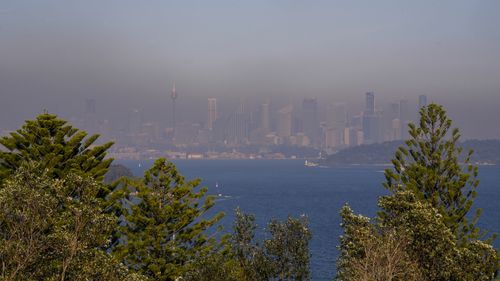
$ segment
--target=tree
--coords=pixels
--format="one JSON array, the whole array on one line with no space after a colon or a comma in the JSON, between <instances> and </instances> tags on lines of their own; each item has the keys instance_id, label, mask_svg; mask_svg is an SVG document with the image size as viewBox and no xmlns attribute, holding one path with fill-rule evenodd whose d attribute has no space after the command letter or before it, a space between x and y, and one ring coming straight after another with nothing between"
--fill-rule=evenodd
<instances>
[{"instance_id":1,"label":"tree","mask_svg":"<svg viewBox=\"0 0 500 281\"><path fill-rule=\"evenodd\" d=\"M438 209L443 218L444 222L456 236L458 241L464 242L466 238L477 238L479 234L475 224L480 214L480 208L470 224L466 216L471 209L479 182L477 178L478 168L469 162L473 151L469 151L465 157L461 158L462 149L458 144L460 136L458 128L452 129L450 133L452 122L446 115L446 111L440 105L432 104L420 109L420 121L418 127L413 124L409 125L410 139L406 141L406 145L398 149L393 160L394 169L385 170L386 181L384 185L387 189L393 192L404 190L410 190L421 200L428 202L434 207Z\"/></svg>"},{"instance_id":2,"label":"tree","mask_svg":"<svg viewBox=\"0 0 500 281\"><path fill-rule=\"evenodd\" d=\"M123 179L120 191L116 191L112 196L113 200L121 207L124 220L120 229L121 242L112 249L114 255L133 270L155 280L174 280L184 275L200 257L209 256L215 249L216 244L214 239L207 236L207 230L214 225L223 217L223 212L207 218L207 211L215 204L212 196L206 196L207 188L199 188L200 180L185 181L183 176L178 172L174 164L163 159L158 159L150 169L145 172L143 179Z\"/></svg>"},{"instance_id":3,"label":"tree","mask_svg":"<svg viewBox=\"0 0 500 281\"><path fill-rule=\"evenodd\" d=\"M7 136L0 138L0 143L5 149L0 151L0 182L10 175L14 174L16 170L25 162L33 161L37 162L43 167L49 169L48 175L54 178L61 178L70 173L84 174L90 176L96 180L101 181L113 159L104 159L106 155L106 150L110 148L113 143L109 142L102 145L93 145L100 135L94 135L87 137L87 133L74 128L65 121L60 119L55 115L44 113L36 117L36 120L28 120L21 128Z\"/></svg>"},{"instance_id":4,"label":"tree","mask_svg":"<svg viewBox=\"0 0 500 281\"><path fill-rule=\"evenodd\" d=\"M247 272L241 267L235 254L227 240L223 239L220 244L220 247L207 256L200 257L193 262L193 266L182 276L182 280L189 281L212 281L216 280L219 281L254 281L258 279L248 277Z\"/></svg>"},{"instance_id":5,"label":"tree","mask_svg":"<svg viewBox=\"0 0 500 281\"><path fill-rule=\"evenodd\" d=\"M454 234L445 224L438 210L429 203L419 199L410 191L399 191L392 195L380 198L379 207L388 215L380 217L372 224L368 218L354 214L347 205L341 211L344 234L341 238L340 255L337 264L337 280L409 280L413 281L426 280L461 280L480 281L494 280L498 266L498 255L496 250L489 244L479 240L474 240L464 244L456 243Z\"/></svg>"},{"instance_id":6,"label":"tree","mask_svg":"<svg viewBox=\"0 0 500 281\"><path fill-rule=\"evenodd\" d=\"M491 280L497 277L499 254L491 245L491 239L483 241L479 239L479 231L475 224L480 214L479 210L470 224L466 217L471 208L479 182L477 178L477 167L470 163L471 151L461 159L462 148L457 145L460 136L457 128L450 131L452 123L441 106L434 104L421 108L419 127L410 124L410 139L406 141L406 147L399 148L393 161L394 170L389 169L385 171L386 181L385 186L392 194L378 199L381 210L377 215L375 223L371 223L368 218L354 215L346 206L341 213L345 235L341 237L340 254L338 261L337 280ZM389 272L398 273L379 277ZM400 259L393 259L394 255L398 255Z\"/></svg>"},{"instance_id":7,"label":"tree","mask_svg":"<svg viewBox=\"0 0 500 281\"><path fill-rule=\"evenodd\" d=\"M274 274L274 270L273 266L270 262L261 243L255 241L255 232L257 228L254 215L242 213L238 207L235 211L235 219L233 227L233 233L231 237L232 250L235 258L244 273L245 279L242 280L268 280L272 278Z\"/></svg>"},{"instance_id":8,"label":"tree","mask_svg":"<svg viewBox=\"0 0 500 281\"><path fill-rule=\"evenodd\" d=\"M100 184L90 177L69 173L60 179L54 179L48 169L39 164L31 162L21 165L14 174L5 180L0 192L0 279L5 280L124 280L128 277L127 269L105 252L112 230L116 224L116 218L104 211L106 204L96 196L101 189Z\"/></svg>"},{"instance_id":9,"label":"tree","mask_svg":"<svg viewBox=\"0 0 500 281\"><path fill-rule=\"evenodd\" d=\"M311 234L308 226L307 219L303 216L297 219L290 217L283 223L275 219L270 221L267 226L267 230L272 237L260 243L254 241L256 225L254 215L244 214L237 208L232 240L234 255L243 271L246 280L310 280L310 261L309 242L311 238Z\"/></svg>"},{"instance_id":10,"label":"tree","mask_svg":"<svg viewBox=\"0 0 500 281\"><path fill-rule=\"evenodd\" d=\"M355 215L347 204L341 209L342 225L345 233L341 238L341 243L340 247L341 254L341 258L338 263L337 270L339 280L356 280L360 281L383 280L407 280L411 281L424 280L421 271L417 262L413 260L408 251L411 240L405 232L398 231L390 228L384 229L370 223L369 218L359 215Z\"/></svg>"},{"instance_id":11,"label":"tree","mask_svg":"<svg viewBox=\"0 0 500 281\"><path fill-rule=\"evenodd\" d=\"M397 192L393 195L380 198L379 205L382 210L378 219L378 226L383 229L395 230L409 239L407 252L418 265L426 280L493 280L497 274L498 264L498 252L487 242L472 238L464 243L457 241L452 229L447 225L439 210L429 202L421 200L411 190Z\"/></svg>"},{"instance_id":12,"label":"tree","mask_svg":"<svg viewBox=\"0 0 500 281\"><path fill-rule=\"evenodd\" d=\"M311 233L308 227L307 219L304 215L297 219L290 217L284 222L273 220L268 224L268 230L272 236L272 238L264 241L265 252L271 262L271 265L274 270L274 277L280 280L310 280L310 254L308 246L311 238Z\"/></svg>"},{"instance_id":13,"label":"tree","mask_svg":"<svg viewBox=\"0 0 500 281\"><path fill-rule=\"evenodd\" d=\"M285 280L310 280L310 254L308 246L311 237L306 218L302 216L297 219L290 217L285 221L271 220L266 227L271 238L256 242L255 237L256 224L254 215L248 214L243 214L238 207L232 233L228 244L223 239L221 248L203 259L197 261L195 266L183 276L183 280L194 281L194 280L249 281Z\"/></svg>"}]
</instances>

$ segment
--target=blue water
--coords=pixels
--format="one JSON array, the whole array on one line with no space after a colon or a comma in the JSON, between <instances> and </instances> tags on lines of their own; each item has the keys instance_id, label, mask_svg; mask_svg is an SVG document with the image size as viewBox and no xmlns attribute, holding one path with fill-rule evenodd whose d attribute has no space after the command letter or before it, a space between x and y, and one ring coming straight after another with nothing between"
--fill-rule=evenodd
<instances>
[{"instance_id":1,"label":"blue water","mask_svg":"<svg viewBox=\"0 0 500 281\"><path fill-rule=\"evenodd\" d=\"M341 233L339 211L345 203L349 203L353 210L366 216L373 217L377 211L377 198L387 193L381 184L384 180L384 166L351 166L326 168L314 167L305 167L301 160L174 160L181 173L189 179L197 177L202 178L202 185L207 186L211 195L223 194L217 200L213 212L223 211L227 214L221 223L227 232L231 231L235 208L239 206L245 212L254 214L261 234L265 233L264 228L271 218L285 219L288 215L297 216L304 214L308 217L313 236L310 246L312 255L311 264L313 280L332 280L335 274L335 262L337 255L338 238ZM478 225L484 230L500 233L500 209L497 204L500 200L500 166L482 166L479 172L481 182L475 206L483 208L483 213ZM142 167L138 167L138 161L117 161L132 169L135 175L142 175L143 171L151 165L152 161L142 162ZM497 239L497 249L500 244Z\"/></svg>"}]
</instances>

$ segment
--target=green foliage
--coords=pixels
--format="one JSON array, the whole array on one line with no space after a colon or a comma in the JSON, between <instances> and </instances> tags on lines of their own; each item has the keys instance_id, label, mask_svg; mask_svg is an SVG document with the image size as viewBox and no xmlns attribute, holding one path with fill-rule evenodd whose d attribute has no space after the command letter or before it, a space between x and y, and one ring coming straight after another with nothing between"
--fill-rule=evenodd
<instances>
[{"instance_id":1,"label":"green foliage","mask_svg":"<svg viewBox=\"0 0 500 281\"><path fill-rule=\"evenodd\" d=\"M116 222L115 216L104 213L105 203L96 196L101 189L101 185L89 177L69 173L60 179L54 179L48 170L36 163L29 163L20 167L13 176L6 179L0 191L0 278L4 280L124 280L128 271L102 250L108 245L111 232Z\"/></svg>"},{"instance_id":2,"label":"green foliage","mask_svg":"<svg viewBox=\"0 0 500 281\"><path fill-rule=\"evenodd\" d=\"M243 271L244 272L245 280L270 280L273 276L273 267L265 253L265 249L257 242L254 241L255 233L257 226L255 222L255 216L250 214L243 214L239 208L237 208L235 214L235 221L233 227L233 234L231 238L232 249L234 252L235 257Z\"/></svg>"},{"instance_id":3,"label":"green foliage","mask_svg":"<svg viewBox=\"0 0 500 281\"><path fill-rule=\"evenodd\" d=\"M377 225L371 224L369 219L360 215L355 215L350 208L346 204L341 211L342 223L345 233L341 238L341 244L339 248L341 253L337 266L337 280L423 280L421 271L418 264L410 255L408 251L409 247L411 241L407 233L400 228L382 228Z\"/></svg>"},{"instance_id":4,"label":"green foliage","mask_svg":"<svg viewBox=\"0 0 500 281\"><path fill-rule=\"evenodd\" d=\"M477 178L477 167L470 164L471 151L465 156L463 165L458 161L462 150L457 144L459 139L459 133L456 128L449 133L452 123L441 106L433 104L422 108L419 127L410 124L410 138L406 143L406 147L399 148L393 161L394 170L386 170L386 183L383 185L393 193L379 199L380 210L374 223L365 217L355 215L348 207L344 207L341 212L343 222L344 234L341 239L337 271L337 280L344 280L492 280L497 277L497 271L499 267L497 251L490 245L491 241L482 241L478 239L479 231L475 225L480 213L469 223L466 217L471 208L479 182Z\"/></svg>"},{"instance_id":5,"label":"green foliage","mask_svg":"<svg viewBox=\"0 0 500 281\"><path fill-rule=\"evenodd\" d=\"M122 213L125 220L120 230L122 242L113 249L114 255L132 269L155 280L174 280L189 271L195 261L212 253L216 245L214 239L207 237L206 231L220 220L224 214L219 213L212 217L206 219L201 217L214 205L214 198L205 195L207 188L198 188L200 180L185 181L183 176L179 174L174 164L163 159L158 159L150 169L146 171L143 180L124 179L121 190L113 194L113 199L122 209Z\"/></svg>"},{"instance_id":6,"label":"green foliage","mask_svg":"<svg viewBox=\"0 0 500 281\"><path fill-rule=\"evenodd\" d=\"M381 198L379 204L383 211L379 219L381 227L392 229L397 229L401 232L404 231L411 240L407 251L417 262L427 280L492 280L496 274L498 263L498 255L496 250L489 244L479 240L473 240L466 243L459 243L451 229L446 225L440 212L429 203L419 199L410 191L402 191L390 196Z\"/></svg>"},{"instance_id":7,"label":"green foliage","mask_svg":"<svg viewBox=\"0 0 500 281\"><path fill-rule=\"evenodd\" d=\"M379 201L379 205L383 211L374 224L370 222L368 218L354 214L346 205L341 212L344 234L341 238L340 255L337 265L337 280L468 280L472 281L487 280L494 280L498 266L498 253L490 244L477 240L462 244L456 243L454 234L444 222L439 211L429 203L418 199L411 191L400 191L390 196L382 197Z\"/></svg>"},{"instance_id":8,"label":"green foliage","mask_svg":"<svg viewBox=\"0 0 500 281\"><path fill-rule=\"evenodd\" d=\"M13 173L25 162L34 161L39 163L43 167L50 170L46 173L53 178L61 178L70 173L84 174L90 176L99 181L101 181L113 159L105 159L106 151L112 144L111 142L101 145L93 145L99 135L94 135L87 137L87 133L74 128L65 121L58 118L54 115L43 113L34 120L29 120L18 130L7 136L0 138L0 143L5 149L0 151L0 182Z\"/></svg>"},{"instance_id":9,"label":"green foliage","mask_svg":"<svg viewBox=\"0 0 500 281\"><path fill-rule=\"evenodd\" d=\"M410 190L421 200L428 202L440 212L444 222L456 236L458 241L463 241L468 238L477 238L479 234L475 224L480 214L479 209L471 223L468 222L466 215L471 208L479 182L477 178L478 168L470 163L471 150L464 159L464 163L459 163L459 159L462 149L458 144L460 135L458 129L450 130L452 122L446 115L445 109L435 103L420 109L420 122L418 127L412 124L409 125L410 139L406 141L406 147L400 147L397 151L393 160L394 169L386 169L385 174L387 182L383 185L391 191Z\"/></svg>"},{"instance_id":10,"label":"green foliage","mask_svg":"<svg viewBox=\"0 0 500 281\"><path fill-rule=\"evenodd\" d=\"M311 238L311 234L307 224L307 219L303 216L298 219L290 217L284 222L280 222L276 220L272 220L268 225L268 230L272 236L272 238L264 241L265 252L271 262L271 265L274 270L274 275L280 280L310 280L310 255L308 245Z\"/></svg>"},{"instance_id":11,"label":"green foliage","mask_svg":"<svg viewBox=\"0 0 500 281\"><path fill-rule=\"evenodd\" d=\"M267 230L272 238L264 240L262 244L254 242L254 238L256 226L254 216L242 213L238 208L236 211L236 220L233 229L234 231L232 239L233 249L235 256L244 273L245 279L241 280L310 280L310 254L308 246L311 236L306 217L301 217L297 219L290 217L284 222L276 220L271 220L267 226Z\"/></svg>"},{"instance_id":12,"label":"green foliage","mask_svg":"<svg viewBox=\"0 0 500 281\"><path fill-rule=\"evenodd\" d=\"M186 280L195 281L201 280L242 281L292 280L310 280L310 254L308 246L311 236L305 216L297 219L289 217L286 221L271 220L267 226L270 238L260 242L255 241L255 233L256 227L254 215L244 214L237 208L233 231L229 243L222 242L223 247L210 255L196 262L195 266L182 277Z\"/></svg>"},{"instance_id":13,"label":"green foliage","mask_svg":"<svg viewBox=\"0 0 500 281\"><path fill-rule=\"evenodd\" d=\"M207 256L201 257L194 261L192 266L189 271L186 272L182 278L182 280L189 281L233 281L258 280L249 278L236 258L235 254L227 240L227 235L222 240L219 248Z\"/></svg>"}]
</instances>

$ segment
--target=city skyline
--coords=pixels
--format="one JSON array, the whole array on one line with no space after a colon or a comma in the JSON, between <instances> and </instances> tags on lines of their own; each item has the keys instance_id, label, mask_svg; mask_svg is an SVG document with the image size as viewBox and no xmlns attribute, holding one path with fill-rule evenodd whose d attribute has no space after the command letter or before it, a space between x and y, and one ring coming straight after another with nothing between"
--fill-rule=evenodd
<instances>
[{"instance_id":1,"label":"city skyline","mask_svg":"<svg viewBox=\"0 0 500 281\"><path fill-rule=\"evenodd\" d=\"M332 152L352 146L404 139L408 123L416 120L418 108L427 104L427 95L421 95L412 103L405 99L387 102L379 100L375 92L371 91L365 93L364 104L361 111L353 111L343 103L323 103L315 98L304 98L298 103L288 103L284 105L273 103L268 99L260 100L261 103L251 105L247 100L240 100L236 107L228 111L218 110L216 98L208 98L205 117L194 122L181 118L177 120L174 108L179 95L174 85L170 93L171 113L169 118L162 120L152 120L144 117L145 110L133 108L129 111L126 125L121 127L105 119L99 119L97 115L99 104L95 99L86 99L83 105L85 113L79 118L74 117L69 120L90 132L102 133L105 139L114 139L118 146L136 146L145 149L149 146L165 145L184 146L200 145L204 146L223 145L235 146L258 145L286 145L308 147Z\"/></svg>"},{"instance_id":2,"label":"city skyline","mask_svg":"<svg viewBox=\"0 0 500 281\"><path fill-rule=\"evenodd\" d=\"M95 99L97 117L117 126L125 126L132 109L140 110L147 121L166 120L171 114L169 93L174 81L181 94L176 102L178 120L196 122L206 118L206 98L216 98L219 112L233 111L243 97L250 105L262 104L265 99L281 108L291 103L300 108L303 98L316 98L320 104L345 103L351 112L363 111L359 96L374 90L379 101L396 102L407 100L413 104L419 95L426 94L431 101L444 105L466 138L500 138L500 79L500 34L496 29L500 22L496 12L500 7L500 2L494 0L476 1L454 0L436 1L426 0L407 3L389 0L375 1L318 1L313 3L298 1L272 2L259 0L243 3L218 0L209 2L173 1L154 1L141 5L125 0L71 2L60 0L2 1L0 12L0 130L11 130L46 109L67 118L80 118L84 113L83 100Z\"/></svg>"},{"instance_id":3,"label":"city skyline","mask_svg":"<svg viewBox=\"0 0 500 281\"><path fill-rule=\"evenodd\" d=\"M204 128L210 128L210 118L215 116L212 126L214 125L217 118L234 111L243 106L251 108L253 114L262 114L263 110L268 112L266 118L270 119L270 110L277 112L284 107L291 105L295 113L299 112L298 108L303 107L304 100L319 100L320 105L318 110L321 114L324 122L328 122L327 112L333 112L327 108L341 104L348 115L352 117L364 112L364 116L371 115L377 115L377 111L384 112L395 111L394 107L405 108L403 112L404 116L397 122L404 122L410 120L410 110L412 119L414 122L419 107L423 104L427 104L436 100L431 96L421 94L409 99L405 97L400 99L385 99L377 93L377 98L372 100L368 95L374 95L375 91L367 91L364 95L359 93L357 102L345 102L339 99L317 98L308 97L291 99L278 97L273 99L257 97L242 100L241 98L219 98L211 97L207 98L197 97L191 97L185 102L186 96L182 96L180 104L175 105L182 108L175 114L180 121L186 123L199 123ZM82 128L92 131L98 121L104 122L109 126L110 121L117 128L126 129L130 122L141 123L159 123L163 129L169 128L173 129L173 102L179 103L177 90L174 85L163 103L160 107L163 111L163 115L154 114L150 108L142 106L123 107L117 108L111 112L104 111L99 99L87 98L80 102L80 109L75 111L68 115L54 110L48 112L57 114L73 122L80 122ZM455 120L455 126L460 127L465 139L500 139L500 134L492 136L471 135L467 133L468 127ZM12 121L10 127L0 120L0 130L7 131L14 129L17 125ZM399 133L395 134L406 138L406 125L402 123L396 126L401 128ZM270 120L265 121L261 116L253 116L254 120L258 117L261 127L266 124L270 126ZM28 119L38 113L34 112L32 116L27 115L24 119ZM373 113L367 111L369 106L373 108ZM109 118L110 115L118 115L118 118ZM448 109L450 107L445 103L440 103ZM210 108L215 105L214 109L210 114ZM140 113L141 117L131 117ZM202 110L203 98L205 104ZM401 114L398 108L397 114ZM134 122L130 119L136 118Z\"/></svg>"}]
</instances>

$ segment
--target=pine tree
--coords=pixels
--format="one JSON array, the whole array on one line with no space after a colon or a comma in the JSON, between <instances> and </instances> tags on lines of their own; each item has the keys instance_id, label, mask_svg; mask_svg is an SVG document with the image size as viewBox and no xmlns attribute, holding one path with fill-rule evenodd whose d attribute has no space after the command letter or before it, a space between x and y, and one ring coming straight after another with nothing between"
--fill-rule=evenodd
<instances>
[{"instance_id":1,"label":"pine tree","mask_svg":"<svg viewBox=\"0 0 500 281\"><path fill-rule=\"evenodd\" d=\"M483 241L479 239L479 231L475 224L480 214L479 210L470 223L466 217L471 208L479 182L477 178L478 168L470 163L471 151L464 156L458 142L460 137L458 129L451 130L452 123L441 106L432 103L420 110L420 121L418 127L411 123L409 131L411 138L406 141L406 146L399 148L393 161L394 168L385 171L386 181L384 185L392 194L379 198L380 211L372 224L368 218L354 215L348 207L344 207L341 213L345 235L341 237L340 254L337 265L337 280L472 280L492 280L497 277L498 263L498 252L491 244L491 239Z\"/></svg>"},{"instance_id":2,"label":"pine tree","mask_svg":"<svg viewBox=\"0 0 500 281\"><path fill-rule=\"evenodd\" d=\"M222 218L223 214L219 213L211 217L205 217L207 212L214 204L214 199L210 196L206 196L207 188L198 188L200 180L185 181L184 177L178 172L174 164L163 159L158 159L150 169L146 171L143 180L123 179L121 190L112 195L121 207L124 220L120 232L121 242L113 250L114 255L130 268L155 280L175 280L187 272L194 263L202 257L210 255L216 249L215 239L207 237L207 231Z\"/></svg>"},{"instance_id":3,"label":"pine tree","mask_svg":"<svg viewBox=\"0 0 500 281\"><path fill-rule=\"evenodd\" d=\"M459 144L460 133L457 128L451 130L452 122L447 116L441 105L432 104L421 108L419 126L409 124L409 133L411 138L405 142L407 144L398 149L393 160L394 169L385 170L386 183L383 185L389 190L393 192L404 190L410 190L421 200L428 202L440 212L445 223L457 237L457 242L465 239L478 237L478 229L474 226L480 214L479 208L472 222L468 222L466 215L471 209L479 182L477 178L478 168L470 163L470 158L473 152L469 151L467 155L461 158L462 149Z\"/></svg>"},{"instance_id":4,"label":"pine tree","mask_svg":"<svg viewBox=\"0 0 500 281\"><path fill-rule=\"evenodd\" d=\"M93 145L100 135L94 135L87 137L87 133L71 126L65 121L60 119L55 115L44 113L36 117L36 120L28 120L21 128L7 136L0 138L0 144L5 148L0 151L0 183L8 176L14 174L15 170L21 166L23 162L35 161L45 168L49 170L49 176L56 178L62 178L70 172L75 173L88 175L97 180L101 181L113 159L104 159L106 155L106 150L110 148L113 143L109 142L102 145Z\"/></svg>"},{"instance_id":5,"label":"pine tree","mask_svg":"<svg viewBox=\"0 0 500 281\"><path fill-rule=\"evenodd\" d=\"M106 203L97 197L102 185L89 177L69 173L61 179L54 179L42 165L33 162L23 164L15 173L4 181L4 186L0 191L0 280L126 280L128 274L126 268L105 251L114 228L117 224L116 218L111 214L105 213Z\"/></svg>"}]
</instances>

